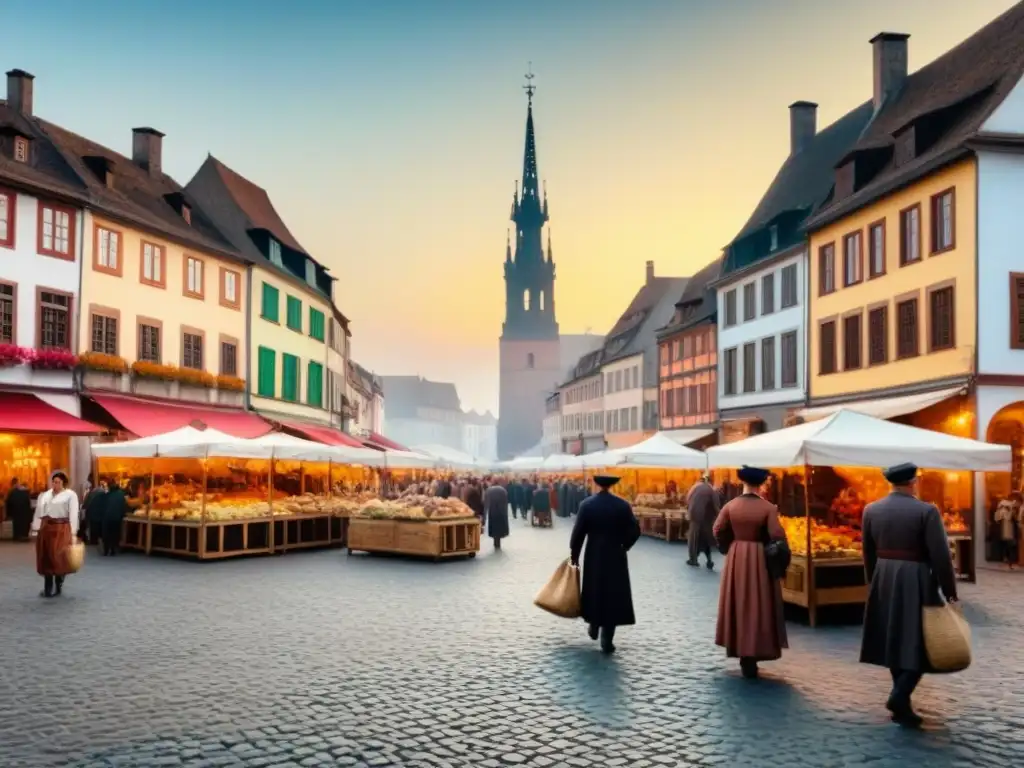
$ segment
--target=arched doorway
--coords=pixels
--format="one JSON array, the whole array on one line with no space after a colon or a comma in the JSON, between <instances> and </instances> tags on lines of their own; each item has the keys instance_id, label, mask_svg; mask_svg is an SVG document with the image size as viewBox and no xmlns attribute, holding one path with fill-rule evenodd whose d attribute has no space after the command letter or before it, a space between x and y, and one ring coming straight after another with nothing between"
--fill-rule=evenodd
<instances>
[{"instance_id":1,"label":"arched doorway","mask_svg":"<svg viewBox=\"0 0 1024 768\"><path fill-rule=\"evenodd\" d=\"M986 540L985 554L988 561L997 562L1002 559L998 544L999 538L994 526L993 517L999 501L1007 498L1012 491L1024 491L1024 427L1024 402L1015 402L1003 407L992 417L987 428L985 438L987 442L1011 446L1012 455L1012 467L1010 473L985 473L985 495L986 525L984 533ZM1018 562L1024 563L1024 547L1018 546Z\"/></svg>"}]
</instances>

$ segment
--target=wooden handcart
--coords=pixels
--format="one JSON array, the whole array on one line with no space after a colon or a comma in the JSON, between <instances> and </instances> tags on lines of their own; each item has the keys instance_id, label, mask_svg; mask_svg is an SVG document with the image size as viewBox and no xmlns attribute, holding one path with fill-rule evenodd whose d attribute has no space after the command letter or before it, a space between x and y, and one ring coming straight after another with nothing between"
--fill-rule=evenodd
<instances>
[{"instance_id":1,"label":"wooden handcart","mask_svg":"<svg viewBox=\"0 0 1024 768\"><path fill-rule=\"evenodd\" d=\"M550 511L544 512L531 511L530 516L530 521L531 527L544 527L548 528L552 527L552 515Z\"/></svg>"},{"instance_id":2,"label":"wooden handcart","mask_svg":"<svg viewBox=\"0 0 1024 768\"><path fill-rule=\"evenodd\" d=\"M355 552L397 554L438 560L456 557L474 558L480 547L481 524L477 517L432 520L376 519L353 516L350 520L348 532L348 554Z\"/></svg>"}]
</instances>

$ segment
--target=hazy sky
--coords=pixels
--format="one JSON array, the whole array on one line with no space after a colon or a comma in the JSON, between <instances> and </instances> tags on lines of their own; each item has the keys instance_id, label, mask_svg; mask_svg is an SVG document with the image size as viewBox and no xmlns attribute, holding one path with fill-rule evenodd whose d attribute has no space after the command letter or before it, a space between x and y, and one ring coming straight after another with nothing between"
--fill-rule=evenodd
<instances>
[{"instance_id":1,"label":"hazy sky","mask_svg":"<svg viewBox=\"0 0 1024 768\"><path fill-rule=\"evenodd\" d=\"M799 0L322 0L177 0L173 3L114 0L3 0L2 64L35 73L37 114L128 154L132 127L146 124L164 132L164 169L185 184L209 151L266 189L296 238L338 278L338 305L352 321L354 358L381 374L411 373L456 382L465 407L497 409L497 338L503 318L502 264L514 180L520 175L526 105L521 79L531 60L538 88L535 100L540 175L548 181L559 322L563 332L607 331L642 282L645 260L654 259L659 275L688 275L714 257L744 222L788 151L788 104L801 98L819 103L820 128L871 96L870 37L880 31L909 32L911 70L920 67L1014 4L1009 0L867 0L855 4Z\"/></svg>"}]
</instances>

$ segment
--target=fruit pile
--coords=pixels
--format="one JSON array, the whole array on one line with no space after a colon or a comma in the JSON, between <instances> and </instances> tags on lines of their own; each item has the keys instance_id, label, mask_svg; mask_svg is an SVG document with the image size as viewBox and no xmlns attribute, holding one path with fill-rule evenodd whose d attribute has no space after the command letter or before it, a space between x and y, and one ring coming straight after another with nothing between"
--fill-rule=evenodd
<instances>
[{"instance_id":1,"label":"fruit pile","mask_svg":"<svg viewBox=\"0 0 1024 768\"><path fill-rule=\"evenodd\" d=\"M319 496L307 493L299 496L276 498L272 506L266 497L259 498L251 494L232 497L214 494L207 499L205 510L205 520L210 522L238 521L273 517L287 517L305 515L326 515L347 516L360 508L372 495L365 494L361 496L336 498ZM150 519L172 521L200 521L204 517L202 499L179 499L175 505L154 504L149 513ZM140 509L139 514L146 514Z\"/></svg>"},{"instance_id":2,"label":"fruit pile","mask_svg":"<svg viewBox=\"0 0 1024 768\"><path fill-rule=\"evenodd\" d=\"M418 495L411 495L395 500L386 500L374 499L367 502L351 516L374 519L418 520L439 519L456 519L474 517L473 512L464 502L455 498L446 498Z\"/></svg>"},{"instance_id":3,"label":"fruit pile","mask_svg":"<svg viewBox=\"0 0 1024 768\"><path fill-rule=\"evenodd\" d=\"M860 534L853 529L846 527L828 527L812 520L811 533L811 549L814 557L861 557ZM786 533L790 550L794 556L807 556L807 521L805 517L792 517L780 516L780 522Z\"/></svg>"},{"instance_id":4,"label":"fruit pile","mask_svg":"<svg viewBox=\"0 0 1024 768\"><path fill-rule=\"evenodd\" d=\"M680 507L681 501L676 499L669 499L666 494L654 493L642 493L637 496L633 503L634 512L638 517L651 516L661 517L666 516L679 517L685 515L685 509Z\"/></svg>"}]
</instances>

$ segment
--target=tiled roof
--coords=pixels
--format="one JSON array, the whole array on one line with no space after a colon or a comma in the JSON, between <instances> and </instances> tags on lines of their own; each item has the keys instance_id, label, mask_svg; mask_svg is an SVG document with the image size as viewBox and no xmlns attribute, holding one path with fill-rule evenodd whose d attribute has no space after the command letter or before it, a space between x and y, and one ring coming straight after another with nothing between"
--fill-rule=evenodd
<instances>
[{"instance_id":1,"label":"tiled roof","mask_svg":"<svg viewBox=\"0 0 1024 768\"><path fill-rule=\"evenodd\" d=\"M676 305L676 311L669 324L657 331L658 339L706 321L713 320L717 315L717 295L711 285L721 274L724 256L720 256L700 270L691 278Z\"/></svg>"},{"instance_id":2,"label":"tiled roof","mask_svg":"<svg viewBox=\"0 0 1024 768\"><path fill-rule=\"evenodd\" d=\"M928 172L938 163L966 152L966 142L976 134L986 119L1007 96L1024 73L1024 2L1017 4L945 54L907 77L896 97L885 103L852 151L887 149L892 156L874 177L849 197L832 202L811 218L810 226L821 225L870 202L879 196ZM894 162L895 135L919 120L942 113L943 130L940 136L910 161L900 165Z\"/></svg>"},{"instance_id":3,"label":"tiled roof","mask_svg":"<svg viewBox=\"0 0 1024 768\"><path fill-rule=\"evenodd\" d=\"M88 197L87 185L66 162L62 154L43 129L38 120L25 117L9 106L5 100L0 100L0 134L24 136L32 140L32 163L18 162L0 152L0 179L37 190L70 198L84 204Z\"/></svg>"}]
</instances>

